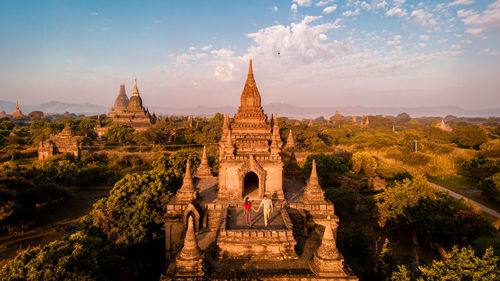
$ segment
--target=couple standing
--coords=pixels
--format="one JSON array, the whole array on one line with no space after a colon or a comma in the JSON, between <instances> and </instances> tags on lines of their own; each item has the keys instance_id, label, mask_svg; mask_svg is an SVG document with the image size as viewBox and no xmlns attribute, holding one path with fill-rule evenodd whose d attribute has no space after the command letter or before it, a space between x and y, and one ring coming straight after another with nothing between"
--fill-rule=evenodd
<instances>
[{"instance_id":1,"label":"couple standing","mask_svg":"<svg viewBox=\"0 0 500 281\"><path fill-rule=\"evenodd\" d=\"M267 197L267 195L264 195L260 205L257 210L256 212L260 211L261 207L263 207L263 211L265 227L267 227L270 214L273 210L273 205L272 200ZM252 202L250 201L248 197L245 198L244 207L244 211L246 220L246 224L250 227L252 226L251 218L251 214L252 210L256 211L255 210L252 206Z\"/></svg>"}]
</instances>

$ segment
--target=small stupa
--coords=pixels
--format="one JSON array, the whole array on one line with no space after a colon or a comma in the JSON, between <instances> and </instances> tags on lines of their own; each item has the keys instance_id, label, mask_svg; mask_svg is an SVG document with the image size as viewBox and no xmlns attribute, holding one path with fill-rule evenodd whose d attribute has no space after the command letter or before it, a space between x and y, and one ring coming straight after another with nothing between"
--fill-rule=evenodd
<instances>
[{"instance_id":1,"label":"small stupa","mask_svg":"<svg viewBox=\"0 0 500 281\"><path fill-rule=\"evenodd\" d=\"M188 220L188 224L184 240L184 244L180 252L176 258L175 262L174 275L178 277L195 277L202 276L205 274L203 270L203 259L200 248L199 248L195 233L193 221L193 217L189 216Z\"/></svg>"},{"instance_id":2,"label":"small stupa","mask_svg":"<svg viewBox=\"0 0 500 281\"><path fill-rule=\"evenodd\" d=\"M328 217L328 221L326 226L324 232L322 239L321 244L315 252L312 259L309 263L310 268L312 272L321 277L346 277L349 275L344 272L344 261L343 257L339 252L336 245L336 232L337 226L335 222L335 227L332 227L332 221L330 217Z\"/></svg>"},{"instance_id":3,"label":"small stupa","mask_svg":"<svg viewBox=\"0 0 500 281\"><path fill-rule=\"evenodd\" d=\"M194 185L194 184L190 169L190 163L188 159L187 161L185 174L183 179L183 183L181 187L177 192L174 198L173 199L177 203L185 202L188 203L196 199L197 197L197 191Z\"/></svg>"},{"instance_id":4,"label":"small stupa","mask_svg":"<svg viewBox=\"0 0 500 281\"><path fill-rule=\"evenodd\" d=\"M324 192L320 185L318 175L317 176L316 164L315 159L313 159L310 177L308 181L306 186L305 186L303 194L300 201L305 202L322 203L325 201Z\"/></svg>"},{"instance_id":5,"label":"small stupa","mask_svg":"<svg viewBox=\"0 0 500 281\"><path fill-rule=\"evenodd\" d=\"M301 170L299 166L298 165L295 155L294 149L293 148L288 162L286 168L286 175L293 178L302 180L304 179L304 175L303 175Z\"/></svg>"},{"instance_id":6,"label":"small stupa","mask_svg":"<svg viewBox=\"0 0 500 281\"><path fill-rule=\"evenodd\" d=\"M285 148L295 148L295 144L293 134L291 129L290 128L289 133L285 146Z\"/></svg>"},{"instance_id":7,"label":"small stupa","mask_svg":"<svg viewBox=\"0 0 500 281\"><path fill-rule=\"evenodd\" d=\"M210 165L209 167L206 151L206 146L204 146L203 149L202 157L201 162L196 172L195 177L200 178L209 178L213 176L211 172Z\"/></svg>"}]
</instances>

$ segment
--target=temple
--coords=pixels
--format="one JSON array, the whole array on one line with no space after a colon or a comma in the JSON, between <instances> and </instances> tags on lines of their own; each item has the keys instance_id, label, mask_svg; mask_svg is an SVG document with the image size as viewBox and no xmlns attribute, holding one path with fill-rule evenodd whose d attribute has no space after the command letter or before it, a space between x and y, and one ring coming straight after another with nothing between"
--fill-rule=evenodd
<instances>
[{"instance_id":1,"label":"temple","mask_svg":"<svg viewBox=\"0 0 500 281\"><path fill-rule=\"evenodd\" d=\"M70 123L68 122L60 133L50 137L46 140L40 141L38 149L38 157L40 161L46 160L54 155L64 153L69 153L75 160L79 159L81 151L84 149L84 144L87 140L85 136L79 136L75 134L72 128Z\"/></svg>"},{"instance_id":2,"label":"temple","mask_svg":"<svg viewBox=\"0 0 500 281\"><path fill-rule=\"evenodd\" d=\"M333 204L326 198L320 185L314 161L309 181L305 186L302 180L288 175L289 171L296 176L300 172L292 149L291 162L293 167L285 174L281 139L276 115L269 121L261 106L261 97L254 79L251 59L248 74L241 96L241 103L232 123L229 115L225 115L219 147L219 177L212 176L204 150L202 163L192 179L191 164L187 163L183 185L168 204L165 219L166 259L169 267L162 280L201 280L212 279L223 280L246 279L283 280L359 280L351 272L336 247L335 238L338 221ZM248 197L257 208L264 196L272 199L274 207L267 226L263 222L262 213L253 213L252 226L247 226L243 213L243 200Z\"/></svg>"},{"instance_id":3,"label":"temple","mask_svg":"<svg viewBox=\"0 0 500 281\"><path fill-rule=\"evenodd\" d=\"M19 107L19 103L17 101L16 103L16 107L12 114L12 119L25 119L26 117L21 111Z\"/></svg>"},{"instance_id":4,"label":"temple","mask_svg":"<svg viewBox=\"0 0 500 281\"><path fill-rule=\"evenodd\" d=\"M131 126L137 131L142 131L146 130L157 121L155 114L150 114L148 110L144 108L140 94L137 85L137 80L134 78L134 88L130 100L127 96L124 85L120 85L120 90L113 106L107 116L114 119L113 120L110 125L118 123L119 124L125 124Z\"/></svg>"}]
</instances>

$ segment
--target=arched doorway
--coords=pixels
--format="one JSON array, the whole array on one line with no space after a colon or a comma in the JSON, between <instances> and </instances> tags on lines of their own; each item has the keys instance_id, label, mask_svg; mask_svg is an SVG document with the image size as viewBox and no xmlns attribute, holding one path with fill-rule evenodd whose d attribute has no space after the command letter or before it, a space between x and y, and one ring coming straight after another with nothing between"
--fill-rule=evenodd
<instances>
[{"instance_id":1,"label":"arched doorway","mask_svg":"<svg viewBox=\"0 0 500 281\"><path fill-rule=\"evenodd\" d=\"M247 196L251 198L258 198L259 194L259 179L257 175L253 172L249 172L245 175L244 179L243 188L243 198L247 197Z\"/></svg>"}]
</instances>

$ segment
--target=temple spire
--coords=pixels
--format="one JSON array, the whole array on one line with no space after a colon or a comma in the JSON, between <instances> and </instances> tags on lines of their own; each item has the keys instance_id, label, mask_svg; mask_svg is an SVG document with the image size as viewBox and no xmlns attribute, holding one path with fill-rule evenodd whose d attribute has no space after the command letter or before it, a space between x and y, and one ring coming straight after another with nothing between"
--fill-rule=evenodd
<instances>
[{"instance_id":1,"label":"temple spire","mask_svg":"<svg viewBox=\"0 0 500 281\"><path fill-rule=\"evenodd\" d=\"M194 190L194 186L193 181L191 174L190 168L190 164L189 160L187 160L186 167L186 169L183 181L183 187L187 188Z\"/></svg>"},{"instance_id":2,"label":"temple spire","mask_svg":"<svg viewBox=\"0 0 500 281\"><path fill-rule=\"evenodd\" d=\"M291 128L289 131L289 135L288 135L285 147L294 148L295 146L292 130Z\"/></svg>"},{"instance_id":3,"label":"temple spire","mask_svg":"<svg viewBox=\"0 0 500 281\"><path fill-rule=\"evenodd\" d=\"M250 60L249 65L249 70L247 78L244 87L241 97L241 104L238 112L241 112L241 110L247 110L250 108L255 108L255 107L259 108L260 113L262 116L264 115L261 108L261 98L254 79L252 64L252 60Z\"/></svg>"},{"instance_id":4,"label":"temple spire","mask_svg":"<svg viewBox=\"0 0 500 281\"><path fill-rule=\"evenodd\" d=\"M305 187L304 186L304 191L302 196L301 199L302 202L323 202L325 201L324 192L320 185L318 175L317 176L316 164L315 159L313 159L310 177Z\"/></svg>"},{"instance_id":5,"label":"temple spire","mask_svg":"<svg viewBox=\"0 0 500 281\"><path fill-rule=\"evenodd\" d=\"M319 179L317 174L316 165L315 159L313 159L312 165L311 172L308 185L319 185Z\"/></svg>"},{"instance_id":6,"label":"temple spire","mask_svg":"<svg viewBox=\"0 0 500 281\"><path fill-rule=\"evenodd\" d=\"M253 78L253 71L252 64L252 60L250 57L249 64L248 78L254 79Z\"/></svg>"},{"instance_id":7,"label":"temple spire","mask_svg":"<svg viewBox=\"0 0 500 281\"><path fill-rule=\"evenodd\" d=\"M206 151L206 146L204 146L203 149L202 157L201 162L196 172L196 174L195 176L199 178L207 178L212 177L211 171L208 162Z\"/></svg>"},{"instance_id":8,"label":"temple spire","mask_svg":"<svg viewBox=\"0 0 500 281\"><path fill-rule=\"evenodd\" d=\"M180 258L185 259L192 259L195 257L199 257L200 255L200 251L196 238L194 229L193 218L192 216L189 216L187 229L183 247L180 253Z\"/></svg>"},{"instance_id":9,"label":"temple spire","mask_svg":"<svg viewBox=\"0 0 500 281\"><path fill-rule=\"evenodd\" d=\"M139 96L139 93L137 85L137 80L138 79L134 78L134 86L132 94L132 96Z\"/></svg>"},{"instance_id":10,"label":"temple spire","mask_svg":"<svg viewBox=\"0 0 500 281\"><path fill-rule=\"evenodd\" d=\"M172 268L169 268L169 273L174 276L185 277L202 276L204 275L203 262L203 258L197 240L195 233L194 225L192 216L188 216L187 228L183 246L175 261Z\"/></svg>"},{"instance_id":11,"label":"temple spire","mask_svg":"<svg viewBox=\"0 0 500 281\"><path fill-rule=\"evenodd\" d=\"M337 223L332 220L330 216L328 216L327 221L323 235L322 239L321 244L315 252L314 251L313 257L309 264L311 271L318 276L323 277L333 277L342 278L348 277L344 270L344 263L343 256L339 252L337 248L336 241L336 237Z\"/></svg>"},{"instance_id":12,"label":"temple spire","mask_svg":"<svg viewBox=\"0 0 500 281\"><path fill-rule=\"evenodd\" d=\"M20 111L18 110L21 110L19 108L19 104L17 100L16 102L16 110Z\"/></svg>"},{"instance_id":13,"label":"temple spire","mask_svg":"<svg viewBox=\"0 0 500 281\"><path fill-rule=\"evenodd\" d=\"M194 185L194 184L190 169L190 163L188 158L186 165L186 169L185 174L183 179L183 183L181 187L177 192L175 196L175 202L180 203L188 203L196 199L197 197L197 191Z\"/></svg>"}]
</instances>

